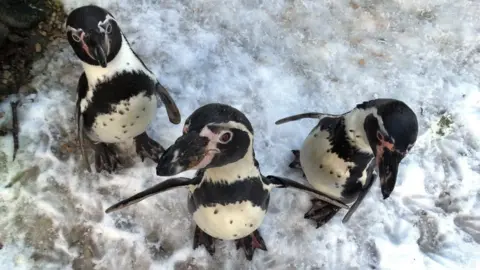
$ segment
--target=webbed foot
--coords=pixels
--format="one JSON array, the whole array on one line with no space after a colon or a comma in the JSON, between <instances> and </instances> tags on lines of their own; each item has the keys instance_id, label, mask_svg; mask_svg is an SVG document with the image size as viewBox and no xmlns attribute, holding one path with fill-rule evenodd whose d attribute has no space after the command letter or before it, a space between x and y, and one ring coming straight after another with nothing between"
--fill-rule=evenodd
<instances>
[{"instance_id":1,"label":"webbed foot","mask_svg":"<svg viewBox=\"0 0 480 270\"><path fill-rule=\"evenodd\" d=\"M207 252L212 256L214 255L215 251L214 238L203 231L197 226L196 226L194 234L193 247L193 249L195 249L202 245L206 247Z\"/></svg>"},{"instance_id":2,"label":"webbed foot","mask_svg":"<svg viewBox=\"0 0 480 270\"><path fill-rule=\"evenodd\" d=\"M116 170L121 163L119 158L113 145L108 144L104 143L97 143L93 145L95 153L95 166L97 173L102 172L100 171L104 170L108 172L111 173Z\"/></svg>"},{"instance_id":3,"label":"webbed foot","mask_svg":"<svg viewBox=\"0 0 480 270\"><path fill-rule=\"evenodd\" d=\"M300 157L300 151L298 150L291 150L294 155L294 159L289 165L289 167L295 169L299 169L303 171L302 166L301 168ZM303 172L303 177L305 177L305 175Z\"/></svg>"},{"instance_id":4,"label":"webbed foot","mask_svg":"<svg viewBox=\"0 0 480 270\"><path fill-rule=\"evenodd\" d=\"M340 208L315 198L311 200L312 204L312 206L308 212L303 216L305 217L303 218L312 220L316 222L316 228L318 228L322 226L328 222L340 209Z\"/></svg>"},{"instance_id":5,"label":"webbed foot","mask_svg":"<svg viewBox=\"0 0 480 270\"><path fill-rule=\"evenodd\" d=\"M248 260L252 260L255 249L260 249L266 251L267 251L267 249L264 241L258 230L255 230L253 233L243 238L236 240L235 239L237 249L241 248L242 247L245 253L245 255Z\"/></svg>"},{"instance_id":6,"label":"webbed foot","mask_svg":"<svg viewBox=\"0 0 480 270\"><path fill-rule=\"evenodd\" d=\"M145 132L141 134L134 138L136 146L136 151L137 153L140 157L143 162L146 157L147 157L157 163L159 162L160 156L164 151L164 148L157 142L152 139Z\"/></svg>"}]
</instances>

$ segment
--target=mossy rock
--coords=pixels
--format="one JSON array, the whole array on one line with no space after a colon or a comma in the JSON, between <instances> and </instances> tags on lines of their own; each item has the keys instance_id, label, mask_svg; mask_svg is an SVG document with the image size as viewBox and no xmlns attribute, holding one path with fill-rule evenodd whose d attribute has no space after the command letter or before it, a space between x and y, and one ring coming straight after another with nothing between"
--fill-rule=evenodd
<instances>
[{"instance_id":1,"label":"mossy rock","mask_svg":"<svg viewBox=\"0 0 480 270\"><path fill-rule=\"evenodd\" d=\"M49 9L47 5L47 1L43 0L0 0L0 20L6 25L12 28L29 29L37 25L41 21L45 19L48 13Z\"/></svg>"},{"instance_id":2,"label":"mossy rock","mask_svg":"<svg viewBox=\"0 0 480 270\"><path fill-rule=\"evenodd\" d=\"M450 126L454 123L452 119L449 115L442 115L442 116L439 121L438 124L439 129L437 130L437 134L441 136L445 136L446 132L445 131L450 128Z\"/></svg>"}]
</instances>

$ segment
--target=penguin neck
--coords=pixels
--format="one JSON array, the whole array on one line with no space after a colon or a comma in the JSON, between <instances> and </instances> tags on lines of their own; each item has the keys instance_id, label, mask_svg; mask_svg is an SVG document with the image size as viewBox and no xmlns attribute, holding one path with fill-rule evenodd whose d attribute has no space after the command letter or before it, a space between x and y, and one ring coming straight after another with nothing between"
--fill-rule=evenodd
<instances>
[{"instance_id":1,"label":"penguin neck","mask_svg":"<svg viewBox=\"0 0 480 270\"><path fill-rule=\"evenodd\" d=\"M260 173L258 169L254 164L253 151L252 143L250 143L249 147L245 155L240 159L234 162L225 165L220 167L216 167L205 170L204 177L209 180L214 182L218 181L222 181L233 182L249 178L259 177Z\"/></svg>"},{"instance_id":2,"label":"penguin neck","mask_svg":"<svg viewBox=\"0 0 480 270\"><path fill-rule=\"evenodd\" d=\"M135 54L128 44L127 39L122 35L122 44L119 51L113 59L107 63L107 67L104 68L98 65L92 65L82 61L82 65L90 86L94 86L99 83L110 80L110 79L119 74L125 72L142 72L150 76L151 78L156 80L155 76L148 70L144 66Z\"/></svg>"},{"instance_id":3,"label":"penguin neck","mask_svg":"<svg viewBox=\"0 0 480 270\"><path fill-rule=\"evenodd\" d=\"M348 139L351 145L355 147L362 152L366 153L373 154L373 152L369 142L365 128L365 120L368 115L372 114L377 116L377 110L374 106L373 108L363 109L356 108L348 113L344 115L345 125L345 132Z\"/></svg>"}]
</instances>

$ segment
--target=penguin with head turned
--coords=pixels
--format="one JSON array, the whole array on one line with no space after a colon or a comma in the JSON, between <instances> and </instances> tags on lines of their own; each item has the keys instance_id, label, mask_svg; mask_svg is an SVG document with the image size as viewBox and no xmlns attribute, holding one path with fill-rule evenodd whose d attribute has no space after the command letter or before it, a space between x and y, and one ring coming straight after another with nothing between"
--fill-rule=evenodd
<instances>
[{"instance_id":1,"label":"penguin with head turned","mask_svg":"<svg viewBox=\"0 0 480 270\"><path fill-rule=\"evenodd\" d=\"M399 165L402 160L412 148L416 141L418 133L418 124L416 115L404 102L393 99L376 99L359 104L352 110L340 115L336 115L320 113L306 113L292 116L278 120L275 124L280 124L305 118L315 118L320 120L307 136L300 150L291 150L296 157L289 167L303 170L304 175L309 183L316 189L326 194L332 198L352 205L343 219L343 223L347 222L363 200L377 176L376 169L379 175L382 195L385 200L389 197L395 186ZM316 199L312 199L312 208L305 214L305 218L315 221L318 228L327 222L339 211L338 207Z\"/></svg>"},{"instance_id":2,"label":"penguin with head turned","mask_svg":"<svg viewBox=\"0 0 480 270\"><path fill-rule=\"evenodd\" d=\"M180 123L181 119L180 112L171 96L133 50L122 32L118 23L111 13L100 7L93 5L87 5L75 9L69 13L66 23L68 41L76 55L82 62L83 72L79 79L77 89L76 113L77 127L83 158L88 163L84 150L83 143L84 135L92 143L95 153L95 163L97 171L105 170L110 172L116 169L120 162L116 153L115 144L134 140L137 154L144 160L145 156L157 162L160 154L164 151L161 145L149 137L146 132L147 127L154 118L157 110L157 94L165 106L170 122L174 124ZM87 164L89 171L91 167Z\"/></svg>"},{"instance_id":3,"label":"penguin with head turned","mask_svg":"<svg viewBox=\"0 0 480 270\"><path fill-rule=\"evenodd\" d=\"M271 175L265 177L261 174L253 147L253 128L246 116L240 111L228 105L214 103L201 106L189 116L185 123L182 136L177 139L175 143L166 150L157 166L157 175L164 176L172 176L191 169L197 169L196 175L191 179L181 177L168 179L152 187L118 203L108 208L105 213L109 213L138 202L150 196L176 187L189 186L188 208L196 224L193 243L194 249L203 244L211 255L215 252L214 239L235 240L238 248L243 248L247 259L251 261L255 249L267 250L265 243L258 230L265 216L269 203L271 190L275 187L292 187L305 191L311 192L326 202L340 208L349 208L344 204L328 198L323 193L294 181Z\"/></svg>"}]
</instances>

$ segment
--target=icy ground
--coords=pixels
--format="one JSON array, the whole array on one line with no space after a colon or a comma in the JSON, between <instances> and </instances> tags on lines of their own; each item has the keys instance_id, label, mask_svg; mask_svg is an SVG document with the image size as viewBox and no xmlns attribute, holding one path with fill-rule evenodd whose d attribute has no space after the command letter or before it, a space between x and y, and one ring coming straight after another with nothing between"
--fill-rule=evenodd
<instances>
[{"instance_id":1,"label":"icy ground","mask_svg":"<svg viewBox=\"0 0 480 270\"><path fill-rule=\"evenodd\" d=\"M0 254L0 269L217 269L479 269L480 263L480 3L476 1L348 0L323 1L315 0L256 0L137 1L99 1L91 1L108 8L116 17L135 50L170 90L181 110L183 120L199 106L211 102L228 103L243 111L255 127L255 149L264 174L276 173L302 181L301 176L287 167L292 158L290 150L298 148L316 121L304 120L279 126L273 124L278 118L307 111L341 113L366 100L382 97L399 98L411 106L418 115L420 126L419 138L410 155L402 162L397 186L390 198L383 202L378 183L348 224L341 225L344 210L328 224L317 230L302 216L310 206L309 195L292 190L274 190L271 205L261 230L269 250L256 252L253 262L248 262L241 250L236 250L232 241L219 242L213 259L203 248L192 250L193 223L186 206L186 188L170 191L109 215L103 214L104 208L164 179L156 177L153 163L139 162L116 175L96 175L81 171L78 152L69 153L75 146L75 127L73 118L76 83L82 69L66 41L52 45L45 58L35 65L36 77L31 85L39 91L38 95L27 97L19 109L21 126L20 149L16 162L12 162L12 136L2 137L0 144L0 241L3 245ZM166 147L181 133L182 125L171 125L162 106L149 132ZM77 1L66 1L67 12L79 5ZM6 112L1 121L9 121L10 117L6 102L1 109ZM8 188L4 187L16 177L17 181Z\"/></svg>"}]
</instances>

